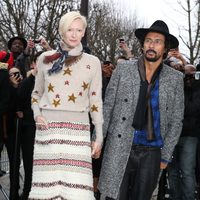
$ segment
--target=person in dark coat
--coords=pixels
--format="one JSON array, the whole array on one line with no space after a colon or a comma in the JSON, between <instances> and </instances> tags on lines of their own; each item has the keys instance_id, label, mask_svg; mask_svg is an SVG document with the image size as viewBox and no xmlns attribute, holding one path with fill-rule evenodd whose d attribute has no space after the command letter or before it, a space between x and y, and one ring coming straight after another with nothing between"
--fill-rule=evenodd
<instances>
[{"instance_id":1,"label":"person in dark coat","mask_svg":"<svg viewBox=\"0 0 200 200\"><path fill-rule=\"evenodd\" d=\"M22 76L18 68L14 67L12 67L9 71L9 88L8 88L10 95L8 112L7 113L6 120L7 136L5 140L5 143L8 155L9 160L10 184L10 200L17 200L19 196L18 193L19 185L19 181L17 181L19 176L19 173L17 169L16 171L16 166L18 166L20 162L19 150L18 141L17 143L18 137L19 126L18 121L18 117L20 114L18 107L18 88L19 84L22 79Z\"/></svg>"},{"instance_id":2,"label":"person in dark coat","mask_svg":"<svg viewBox=\"0 0 200 200\"><path fill-rule=\"evenodd\" d=\"M168 167L168 176L170 189L169 191L170 195L170 199L177 200L175 199L184 200L195 200L195 190L197 185L196 182L196 157L198 141L200 136L200 80L195 80L195 70L196 70L194 66L189 64L184 67L185 69L184 87L185 105L183 124L182 133L181 131L181 136L173 154L173 158L171 162Z\"/></svg>"},{"instance_id":3,"label":"person in dark coat","mask_svg":"<svg viewBox=\"0 0 200 200\"><path fill-rule=\"evenodd\" d=\"M16 66L16 61L18 57L25 49L27 45L27 41L22 37L18 36L14 36L16 37L13 37L9 40L7 44L9 52L8 50L8 52L4 50L1 50L0 53L0 60L6 59L6 61L8 64L8 69L9 69L14 66Z\"/></svg>"},{"instance_id":4,"label":"person in dark coat","mask_svg":"<svg viewBox=\"0 0 200 200\"><path fill-rule=\"evenodd\" d=\"M34 141L35 137L35 132L36 128L32 110L31 107L31 94L34 87L35 81L35 76L37 72L36 63L37 57L43 52L38 52L34 57L33 61L31 64L31 69L29 73L27 78L23 79L19 86L18 90L19 102L19 109L22 113L21 117L20 118L21 124L20 122L19 143L22 154L22 158L24 170L24 179L22 193L20 196L20 200L27 200L31 189L32 178L33 158ZM18 171L20 166L17 167Z\"/></svg>"}]
</instances>

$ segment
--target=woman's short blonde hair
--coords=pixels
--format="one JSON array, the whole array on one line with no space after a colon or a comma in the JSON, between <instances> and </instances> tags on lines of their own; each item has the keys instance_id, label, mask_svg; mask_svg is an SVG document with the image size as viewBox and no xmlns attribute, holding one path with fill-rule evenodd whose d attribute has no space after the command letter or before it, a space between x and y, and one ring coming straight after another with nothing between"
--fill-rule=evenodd
<instances>
[{"instance_id":1,"label":"woman's short blonde hair","mask_svg":"<svg viewBox=\"0 0 200 200\"><path fill-rule=\"evenodd\" d=\"M74 20L79 19L83 22L84 28L88 27L87 26L87 22L85 17L80 14L80 12L76 11L72 11L70 12L69 12L62 16L59 23L59 28L58 30L61 37L63 37L66 32L68 28Z\"/></svg>"}]
</instances>

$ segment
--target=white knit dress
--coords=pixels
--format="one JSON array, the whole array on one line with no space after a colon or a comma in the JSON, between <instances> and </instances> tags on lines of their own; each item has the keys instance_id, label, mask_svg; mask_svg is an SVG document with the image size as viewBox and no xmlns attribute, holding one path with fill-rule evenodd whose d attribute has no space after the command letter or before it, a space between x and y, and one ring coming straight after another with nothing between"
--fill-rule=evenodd
<instances>
[{"instance_id":1,"label":"white knit dress","mask_svg":"<svg viewBox=\"0 0 200 200\"><path fill-rule=\"evenodd\" d=\"M38 61L38 74L36 77L35 87L32 94L32 107L34 112L34 116L43 115L48 123L48 130L37 130L35 139L32 186L29 196L29 200L48 200L52 199L59 200L94 200L91 151L90 125L89 121L88 112L90 112L92 119L98 133L96 138L102 140L102 122L103 124L102 113L101 86L101 68L99 60L93 56L83 54L80 61L71 66L64 67L62 71L54 75L48 76L47 71L51 66L42 62L44 54Z\"/></svg>"},{"instance_id":2,"label":"white knit dress","mask_svg":"<svg viewBox=\"0 0 200 200\"><path fill-rule=\"evenodd\" d=\"M90 127L89 123L85 123L69 121L53 121L49 123L49 130L37 130L36 135L34 149L33 176L31 192L29 198L32 199L56 199L79 200L81 199L86 200L94 200L93 189L92 171L91 156Z\"/></svg>"}]
</instances>

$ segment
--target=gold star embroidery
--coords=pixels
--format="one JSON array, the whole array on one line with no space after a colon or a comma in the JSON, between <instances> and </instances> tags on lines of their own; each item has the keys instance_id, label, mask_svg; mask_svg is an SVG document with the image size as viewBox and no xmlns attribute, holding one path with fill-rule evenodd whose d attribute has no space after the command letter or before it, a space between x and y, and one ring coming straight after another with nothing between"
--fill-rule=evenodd
<instances>
[{"instance_id":1,"label":"gold star embroidery","mask_svg":"<svg viewBox=\"0 0 200 200\"><path fill-rule=\"evenodd\" d=\"M98 107L93 104L93 106L91 108L91 112L98 112Z\"/></svg>"},{"instance_id":2,"label":"gold star embroidery","mask_svg":"<svg viewBox=\"0 0 200 200\"><path fill-rule=\"evenodd\" d=\"M68 97L68 101L73 101L75 104L75 99L78 98L74 96L74 93L71 94L73 95L68 95L69 99Z\"/></svg>"},{"instance_id":3,"label":"gold star embroidery","mask_svg":"<svg viewBox=\"0 0 200 200\"><path fill-rule=\"evenodd\" d=\"M96 92L92 92L92 96L95 96L96 94Z\"/></svg>"},{"instance_id":4,"label":"gold star embroidery","mask_svg":"<svg viewBox=\"0 0 200 200\"><path fill-rule=\"evenodd\" d=\"M54 99L52 104L56 107L59 105L60 105L60 100L61 99L57 100Z\"/></svg>"},{"instance_id":5,"label":"gold star embroidery","mask_svg":"<svg viewBox=\"0 0 200 200\"><path fill-rule=\"evenodd\" d=\"M54 92L53 88L54 88L53 84L52 86L51 83L49 83L48 88L48 92L51 92L49 91Z\"/></svg>"},{"instance_id":6,"label":"gold star embroidery","mask_svg":"<svg viewBox=\"0 0 200 200\"><path fill-rule=\"evenodd\" d=\"M38 103L38 100L34 98L32 98L32 104L37 103Z\"/></svg>"},{"instance_id":7,"label":"gold star embroidery","mask_svg":"<svg viewBox=\"0 0 200 200\"><path fill-rule=\"evenodd\" d=\"M67 74L71 76L72 69L71 71L70 68L68 68L64 70L64 74L62 75L66 75Z\"/></svg>"},{"instance_id":8,"label":"gold star embroidery","mask_svg":"<svg viewBox=\"0 0 200 200\"><path fill-rule=\"evenodd\" d=\"M88 87L89 85L89 84L84 82L83 81L83 85L82 86L85 91Z\"/></svg>"}]
</instances>

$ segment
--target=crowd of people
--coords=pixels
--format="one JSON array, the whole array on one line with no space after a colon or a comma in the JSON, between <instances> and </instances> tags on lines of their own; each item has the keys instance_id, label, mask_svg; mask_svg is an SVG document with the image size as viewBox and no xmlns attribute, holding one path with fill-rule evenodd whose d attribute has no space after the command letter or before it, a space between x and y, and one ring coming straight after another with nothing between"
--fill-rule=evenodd
<instances>
[{"instance_id":1,"label":"crowd of people","mask_svg":"<svg viewBox=\"0 0 200 200\"><path fill-rule=\"evenodd\" d=\"M86 18L76 11L71 11L61 17L58 29L60 41L56 49L52 49L44 37L39 37L39 44L43 50L36 52L34 39L26 40L19 36L11 38L8 42L8 51L0 50L0 151L5 144L7 150L9 161L10 192L9 196L10 200L48 200L52 199L87 200L150 200L154 191L158 186L158 195L157 200L165 200L166 178L169 185L170 200L195 200L195 192L200 179L199 170L199 160L200 100L200 78L197 67L189 63L179 51L179 40L169 32L167 24L163 21L157 20L148 28L136 28L135 35L141 45L142 54L137 59L132 53L124 39L119 40L120 55L116 57L116 63L112 63L110 60L100 61L96 56L92 55L90 49L82 45L81 41L84 36L87 25ZM23 163L24 171L23 192L19 194L19 173L21 161Z\"/></svg>"}]
</instances>

